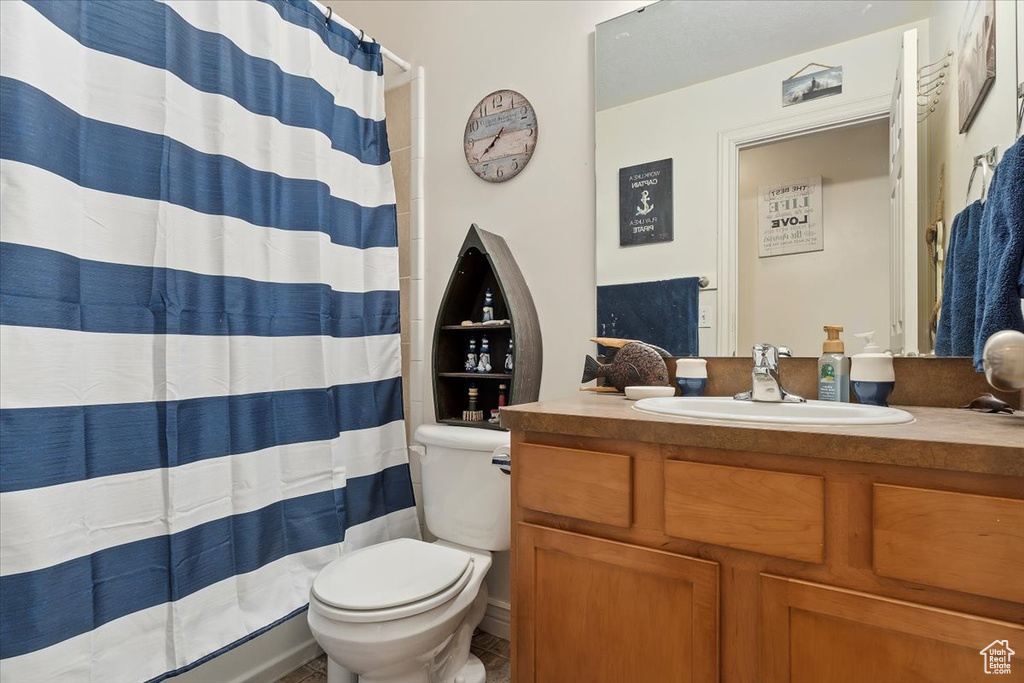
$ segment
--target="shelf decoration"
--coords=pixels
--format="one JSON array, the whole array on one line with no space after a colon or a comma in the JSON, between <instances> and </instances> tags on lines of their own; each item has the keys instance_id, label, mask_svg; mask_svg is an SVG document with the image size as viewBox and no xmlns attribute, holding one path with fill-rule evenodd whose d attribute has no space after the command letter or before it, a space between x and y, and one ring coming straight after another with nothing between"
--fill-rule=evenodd
<instances>
[{"instance_id":1,"label":"shelf decoration","mask_svg":"<svg viewBox=\"0 0 1024 683\"><path fill-rule=\"evenodd\" d=\"M537 401L542 363L542 345L539 323L532 296L504 239L472 225L462 246L439 309L435 329L432 371L436 422L490 429L502 429L495 412L502 406ZM503 359L500 364L494 365L491 359Z\"/></svg>"},{"instance_id":2,"label":"shelf decoration","mask_svg":"<svg viewBox=\"0 0 1024 683\"><path fill-rule=\"evenodd\" d=\"M464 367L466 372L476 372L478 361L478 356L476 350L476 341L474 337L470 339Z\"/></svg>"},{"instance_id":3,"label":"shelf decoration","mask_svg":"<svg viewBox=\"0 0 1024 683\"><path fill-rule=\"evenodd\" d=\"M491 370L489 346L488 340L485 335L482 339L478 364L476 370L479 373L489 373Z\"/></svg>"},{"instance_id":4,"label":"shelf decoration","mask_svg":"<svg viewBox=\"0 0 1024 683\"><path fill-rule=\"evenodd\" d=\"M487 323L493 320L494 318L493 298L491 289L488 287L485 292L485 298L482 313L482 323Z\"/></svg>"},{"instance_id":5,"label":"shelf decoration","mask_svg":"<svg viewBox=\"0 0 1024 683\"><path fill-rule=\"evenodd\" d=\"M463 421L471 422L480 421L484 419L483 411L478 410L478 390L476 386L471 384L468 390L468 409L463 411L462 416Z\"/></svg>"}]
</instances>

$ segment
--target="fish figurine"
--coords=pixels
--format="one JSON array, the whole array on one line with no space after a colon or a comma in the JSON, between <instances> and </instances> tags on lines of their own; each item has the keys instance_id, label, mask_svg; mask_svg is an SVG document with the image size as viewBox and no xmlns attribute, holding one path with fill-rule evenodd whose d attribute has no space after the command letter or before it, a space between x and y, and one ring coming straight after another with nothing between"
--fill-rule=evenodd
<instances>
[{"instance_id":1,"label":"fish figurine","mask_svg":"<svg viewBox=\"0 0 1024 683\"><path fill-rule=\"evenodd\" d=\"M960 406L960 409L968 409L991 413L1007 413L1011 414L1015 411L1006 403L990 393L985 393L965 405Z\"/></svg>"},{"instance_id":2,"label":"fish figurine","mask_svg":"<svg viewBox=\"0 0 1024 683\"><path fill-rule=\"evenodd\" d=\"M590 355L586 357L582 381L586 383L597 378L604 378L606 383L614 386L621 392L628 386L668 386L668 373L662 350L641 342L629 342L616 351L612 360L606 364L602 364Z\"/></svg>"}]
</instances>

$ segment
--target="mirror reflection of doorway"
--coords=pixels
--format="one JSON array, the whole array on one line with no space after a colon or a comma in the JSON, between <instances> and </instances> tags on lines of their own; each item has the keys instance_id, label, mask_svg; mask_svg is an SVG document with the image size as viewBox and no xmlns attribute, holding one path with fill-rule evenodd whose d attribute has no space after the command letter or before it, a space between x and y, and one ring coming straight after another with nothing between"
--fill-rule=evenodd
<instances>
[{"instance_id":1,"label":"mirror reflection of doorway","mask_svg":"<svg viewBox=\"0 0 1024 683\"><path fill-rule=\"evenodd\" d=\"M888 337L890 292L889 271L890 250L889 133L887 118L874 120L739 149L738 244L738 307L737 348L748 349L753 343L765 341L789 346L795 356L820 356L824 324L843 325L848 355L860 350L851 333L875 330L882 345ZM759 258L759 214L764 210L757 190L770 186L821 176L823 250Z\"/></svg>"}]
</instances>

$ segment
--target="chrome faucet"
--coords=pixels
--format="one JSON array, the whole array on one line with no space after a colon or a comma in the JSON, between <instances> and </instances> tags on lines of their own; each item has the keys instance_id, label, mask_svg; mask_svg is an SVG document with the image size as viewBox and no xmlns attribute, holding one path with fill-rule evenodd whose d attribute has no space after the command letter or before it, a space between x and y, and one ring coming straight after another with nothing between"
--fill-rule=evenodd
<instances>
[{"instance_id":1,"label":"chrome faucet","mask_svg":"<svg viewBox=\"0 0 1024 683\"><path fill-rule=\"evenodd\" d=\"M791 349L784 346L777 347L768 343L753 344L752 351L753 360L752 377L752 390L734 395L734 399L764 402L806 402L806 399L788 392L783 388L779 379L778 361L781 356L792 357Z\"/></svg>"}]
</instances>

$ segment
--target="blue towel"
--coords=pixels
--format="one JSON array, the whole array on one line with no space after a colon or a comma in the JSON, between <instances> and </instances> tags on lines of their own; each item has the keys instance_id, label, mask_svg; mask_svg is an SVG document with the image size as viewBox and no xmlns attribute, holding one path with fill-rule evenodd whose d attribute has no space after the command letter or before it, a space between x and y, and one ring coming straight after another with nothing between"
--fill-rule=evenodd
<instances>
[{"instance_id":1,"label":"blue towel","mask_svg":"<svg viewBox=\"0 0 1024 683\"><path fill-rule=\"evenodd\" d=\"M698 315L699 277L691 277L660 281L597 286L597 336L640 340L663 348L676 356L696 356L698 352Z\"/></svg>"},{"instance_id":2,"label":"blue towel","mask_svg":"<svg viewBox=\"0 0 1024 683\"><path fill-rule=\"evenodd\" d=\"M945 260L945 272L942 303L939 323L936 335L936 356L965 356L970 357L974 356L975 322L977 307L978 258L978 242L983 210L981 201L975 201L954 218Z\"/></svg>"},{"instance_id":3,"label":"blue towel","mask_svg":"<svg viewBox=\"0 0 1024 683\"><path fill-rule=\"evenodd\" d=\"M977 287L977 302L973 356L976 370L982 371L981 357L985 342L993 334L1001 330L1010 329L1024 332L1024 316L1021 309L1021 299L1024 295L1024 137L1006 151L995 172L985 204L979 237L979 267Z\"/></svg>"},{"instance_id":4,"label":"blue towel","mask_svg":"<svg viewBox=\"0 0 1024 683\"><path fill-rule=\"evenodd\" d=\"M942 357L952 357L952 329L951 320L953 315L952 310L954 274L954 267L957 254L958 235L962 227L962 223L966 221L967 211L965 210L954 217L951 223L944 261L944 271L943 286L941 294L941 307L936 329L935 346L935 355Z\"/></svg>"}]
</instances>

